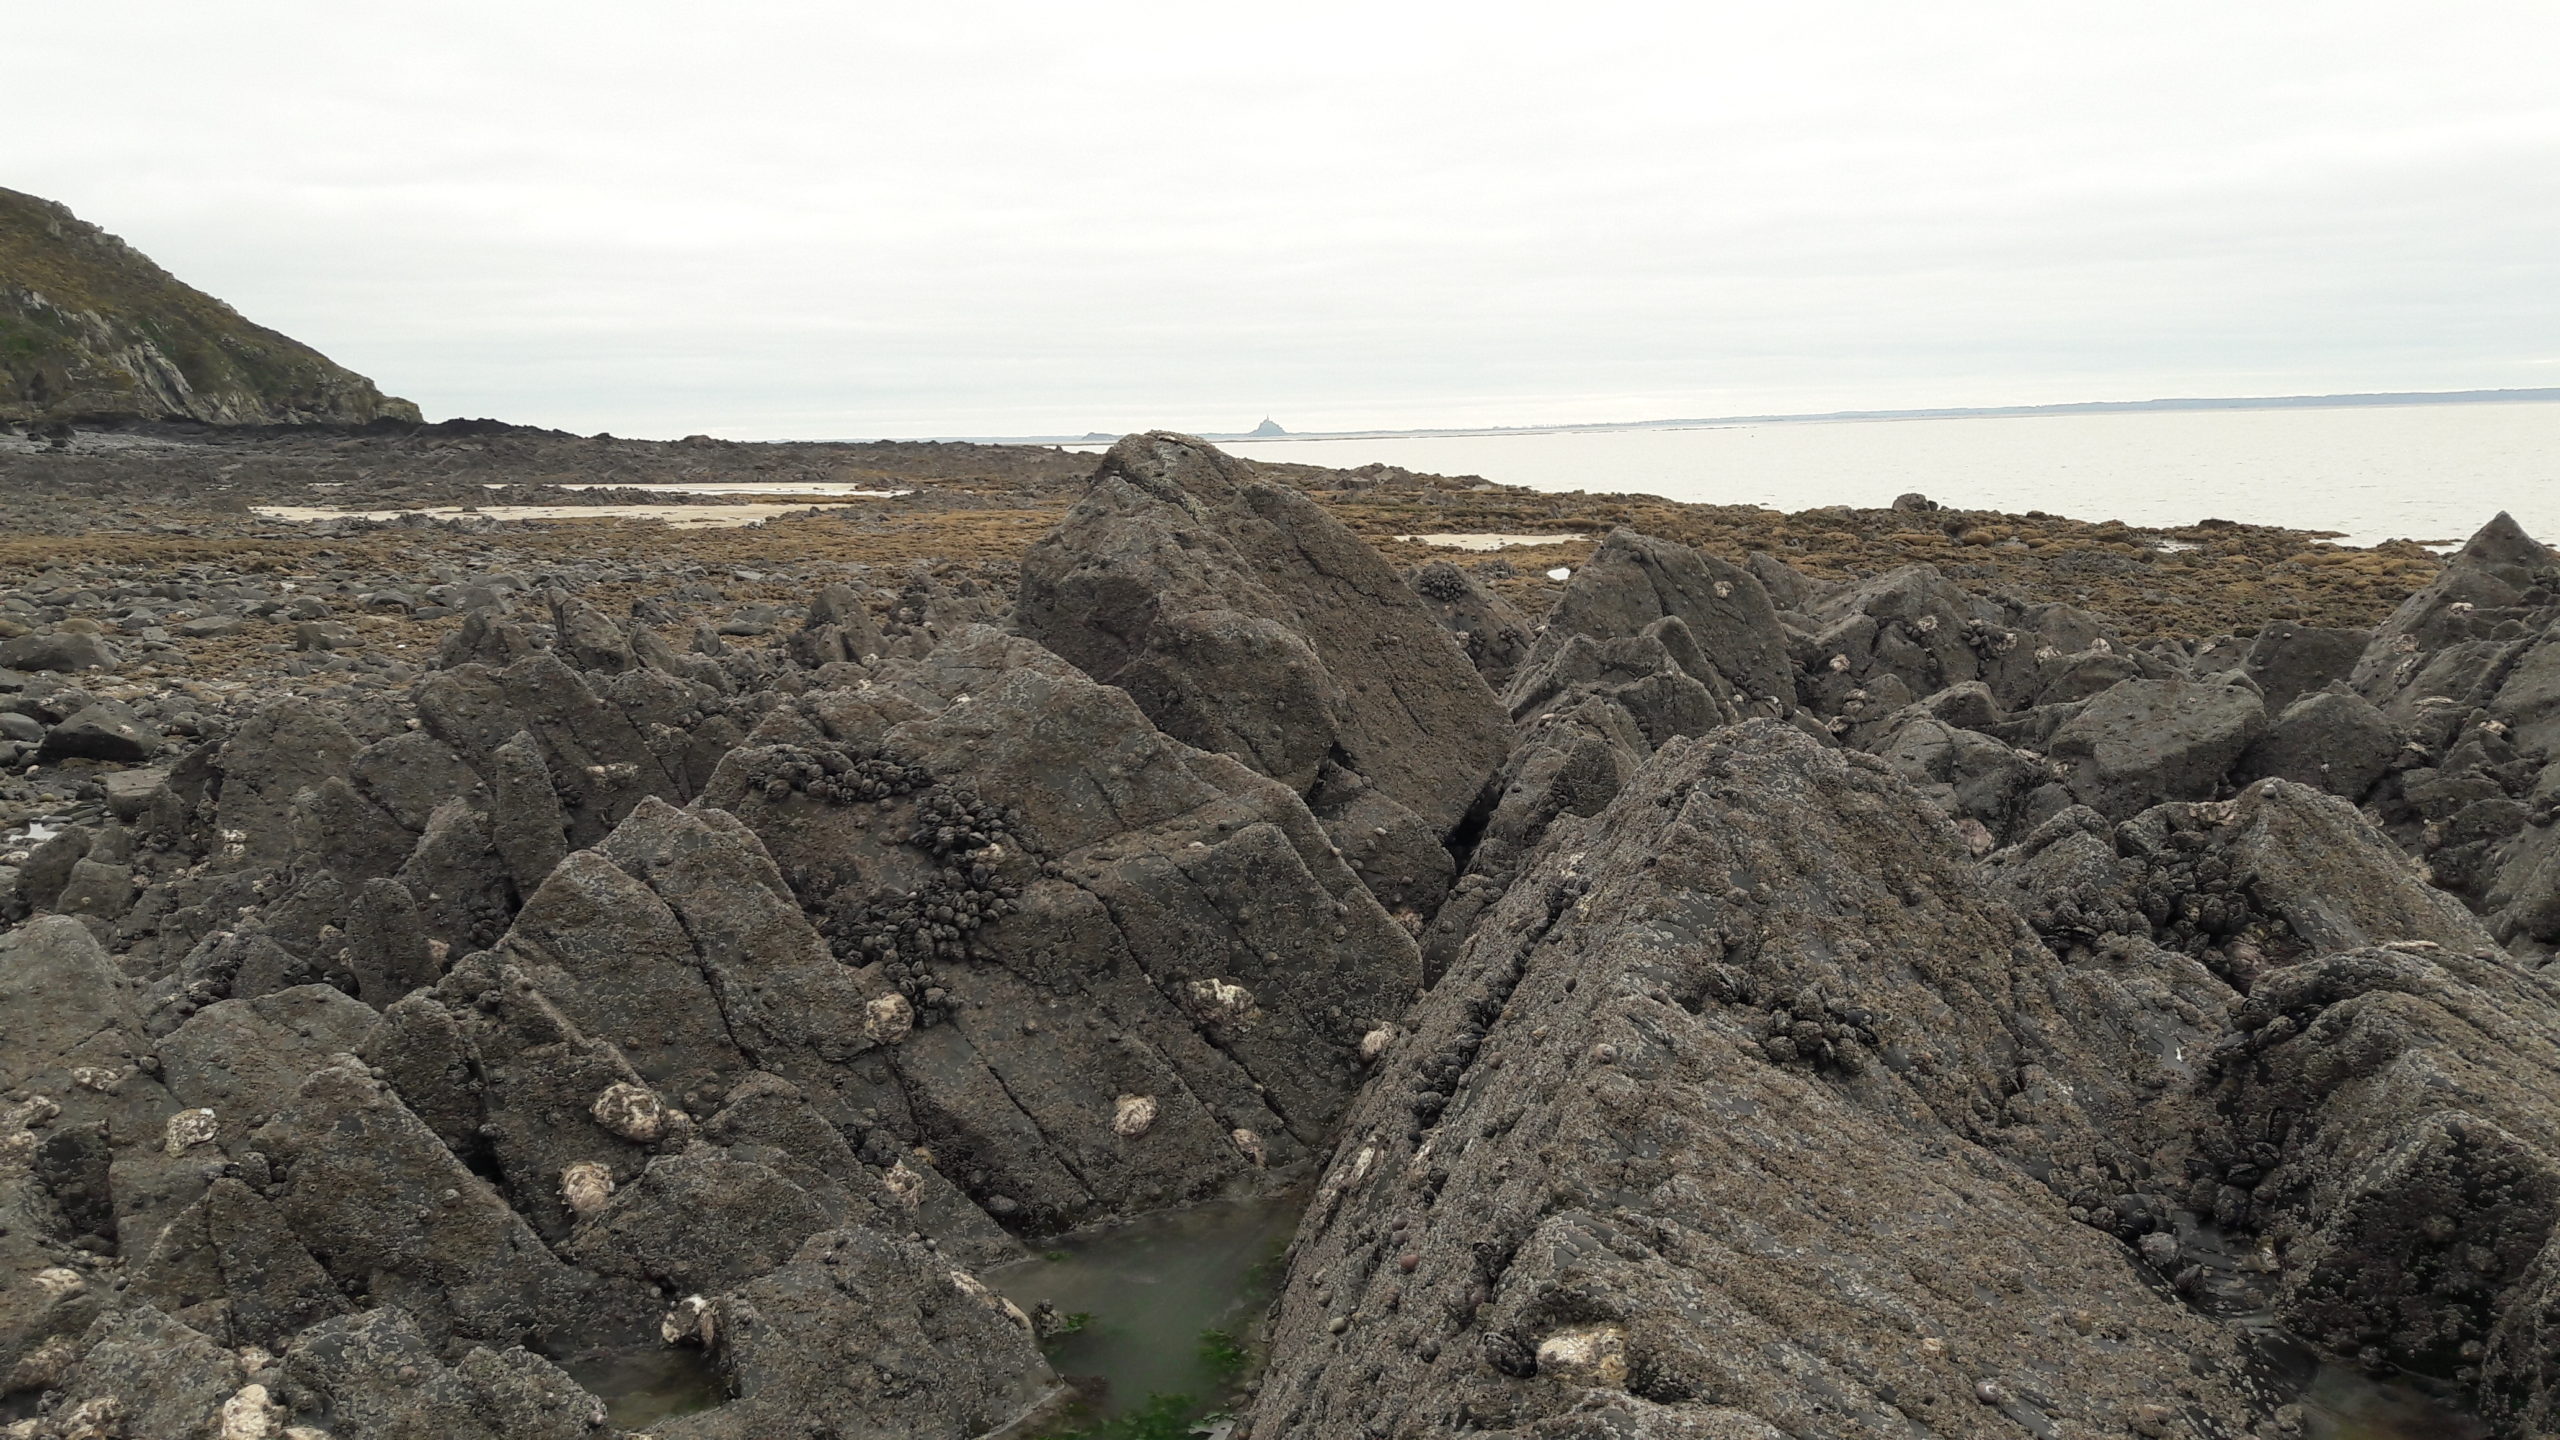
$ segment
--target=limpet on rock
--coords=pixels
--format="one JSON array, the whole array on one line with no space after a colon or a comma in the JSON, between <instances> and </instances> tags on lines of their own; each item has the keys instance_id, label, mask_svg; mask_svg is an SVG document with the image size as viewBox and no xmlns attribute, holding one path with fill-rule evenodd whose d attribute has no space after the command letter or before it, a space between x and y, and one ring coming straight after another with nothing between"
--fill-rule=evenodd
<instances>
[{"instance_id":1,"label":"limpet on rock","mask_svg":"<svg viewBox=\"0 0 2560 1440\"><path fill-rule=\"evenodd\" d=\"M866 1037L882 1045L896 1044L907 1036L914 1028L915 1012L912 1002L903 993L891 992L871 1001L865 1006L864 1029Z\"/></svg>"},{"instance_id":2,"label":"limpet on rock","mask_svg":"<svg viewBox=\"0 0 2560 1440\"><path fill-rule=\"evenodd\" d=\"M179 1155L196 1145L211 1142L217 1134L216 1114L211 1108L197 1108L181 1111L171 1116L166 1124L164 1138L166 1152L172 1156Z\"/></svg>"},{"instance_id":3,"label":"limpet on rock","mask_svg":"<svg viewBox=\"0 0 2560 1440\"><path fill-rule=\"evenodd\" d=\"M1115 1102L1113 1128L1120 1137L1132 1139L1143 1136L1154 1124L1158 1115L1158 1103L1153 1097L1123 1094Z\"/></svg>"},{"instance_id":4,"label":"limpet on rock","mask_svg":"<svg viewBox=\"0 0 2560 1440\"><path fill-rule=\"evenodd\" d=\"M1629 1375L1624 1331L1614 1326L1595 1326L1557 1332L1540 1341L1536 1351L1538 1372L1584 1384L1615 1388L1624 1386Z\"/></svg>"},{"instance_id":5,"label":"limpet on rock","mask_svg":"<svg viewBox=\"0 0 2560 1440\"><path fill-rule=\"evenodd\" d=\"M591 1108L591 1116L607 1130L633 1143L648 1144L663 1138L669 1128L670 1118L667 1109L653 1092L629 1082L616 1082L598 1095Z\"/></svg>"},{"instance_id":6,"label":"limpet on rock","mask_svg":"<svg viewBox=\"0 0 2560 1440\"><path fill-rule=\"evenodd\" d=\"M660 1330L663 1341L669 1345L699 1344L707 1349L714 1345L716 1338L715 1309L705 1297L696 1293L681 1300L662 1318Z\"/></svg>"},{"instance_id":7,"label":"limpet on rock","mask_svg":"<svg viewBox=\"0 0 2560 1440\"><path fill-rule=\"evenodd\" d=\"M271 1398L265 1385L253 1383L243 1387L224 1402L219 1413L218 1440L268 1440L278 1434L287 1412Z\"/></svg>"},{"instance_id":8,"label":"limpet on rock","mask_svg":"<svg viewBox=\"0 0 2560 1440\"><path fill-rule=\"evenodd\" d=\"M916 1210L921 1203L922 1179L902 1158L892 1165L882 1176L882 1186L895 1202L909 1210Z\"/></svg>"},{"instance_id":9,"label":"limpet on rock","mask_svg":"<svg viewBox=\"0 0 2560 1440\"><path fill-rule=\"evenodd\" d=\"M615 1184L608 1166L592 1160L580 1160L567 1165L561 1173L561 1194L571 1212L581 1217L594 1215L603 1209L615 1190Z\"/></svg>"}]
</instances>

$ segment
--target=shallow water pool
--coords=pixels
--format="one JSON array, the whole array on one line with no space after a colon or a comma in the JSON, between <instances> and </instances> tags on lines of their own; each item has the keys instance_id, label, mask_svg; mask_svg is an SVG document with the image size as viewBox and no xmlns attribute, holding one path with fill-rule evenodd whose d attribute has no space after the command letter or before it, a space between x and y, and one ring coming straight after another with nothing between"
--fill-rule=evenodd
<instances>
[{"instance_id":1,"label":"shallow water pool","mask_svg":"<svg viewBox=\"0 0 2560 1440\"><path fill-rule=\"evenodd\" d=\"M2301 1398L2308 1440L2486 1440L2491 1432L2484 1423L2439 1405L2420 1391L2403 1385L2378 1382L2345 1365L2322 1364Z\"/></svg>"},{"instance_id":2,"label":"shallow water pool","mask_svg":"<svg viewBox=\"0 0 2560 1440\"><path fill-rule=\"evenodd\" d=\"M589 1355L559 1362L564 1370L584 1388L605 1402L608 1423L618 1430L640 1430L659 1421L715 1408L729 1398L725 1381L700 1349L670 1347Z\"/></svg>"},{"instance_id":3,"label":"shallow water pool","mask_svg":"<svg viewBox=\"0 0 2560 1440\"><path fill-rule=\"evenodd\" d=\"M1578 542L1590 538L1580 533L1537 532L1532 533L1466 532L1431 532L1396 535L1396 540L1473 552L1488 552L1515 546L1536 546Z\"/></svg>"},{"instance_id":4,"label":"shallow water pool","mask_svg":"<svg viewBox=\"0 0 2560 1440\"><path fill-rule=\"evenodd\" d=\"M1063 1315L1087 1317L1078 1330L1054 1340L1048 1348L1053 1367L1078 1387L1097 1416L1127 1415L1153 1396L1188 1395L1206 1409L1224 1402L1251 1347L1278 1274L1278 1262L1304 1205L1302 1194L1251 1200L1213 1202L1048 1242L1045 1257L985 1272L983 1280L1028 1311L1045 1301ZM1203 1345L1209 1331L1223 1338Z\"/></svg>"}]
</instances>

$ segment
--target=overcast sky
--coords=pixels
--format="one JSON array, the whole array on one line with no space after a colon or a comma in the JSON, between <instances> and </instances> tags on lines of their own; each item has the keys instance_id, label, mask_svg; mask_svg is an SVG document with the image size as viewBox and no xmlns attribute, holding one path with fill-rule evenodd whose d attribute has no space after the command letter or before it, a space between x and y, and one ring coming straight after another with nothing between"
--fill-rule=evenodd
<instances>
[{"instance_id":1,"label":"overcast sky","mask_svg":"<svg viewBox=\"0 0 2560 1440\"><path fill-rule=\"evenodd\" d=\"M2190 3L1386 4L923 4L541 0L407 4L86 0L12 7L0 183L60 200L259 321L308 341L426 409L633 435L771 437L1072 433L1162 425L1209 430L1495 424L2106 398L2560 385L2560 7L2543 0L2428 6L2325 0Z\"/></svg>"}]
</instances>

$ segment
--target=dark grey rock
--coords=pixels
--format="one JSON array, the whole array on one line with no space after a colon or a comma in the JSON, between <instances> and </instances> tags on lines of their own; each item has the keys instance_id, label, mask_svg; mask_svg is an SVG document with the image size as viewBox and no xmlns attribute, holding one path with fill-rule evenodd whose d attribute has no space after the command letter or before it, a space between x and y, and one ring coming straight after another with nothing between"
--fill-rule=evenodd
<instances>
[{"instance_id":1,"label":"dark grey rock","mask_svg":"<svg viewBox=\"0 0 2560 1440\"><path fill-rule=\"evenodd\" d=\"M2253 876L2258 902L2281 917L2316 952L2326 953L2394 942L2419 942L2463 952L2490 947L2492 939L2459 901L2426 883L2423 873L2346 801L2282 780L2265 780L2248 787L2232 806L2228 832L2231 861Z\"/></svg>"},{"instance_id":2,"label":"dark grey rock","mask_svg":"<svg viewBox=\"0 0 2560 1440\"><path fill-rule=\"evenodd\" d=\"M312 1073L334 1057L360 1047L377 1017L366 1005L326 984L306 984L246 999L227 1000L205 1007L159 1043L162 1079L179 1105L213 1111L216 1141L227 1150L238 1150L243 1137L282 1110Z\"/></svg>"},{"instance_id":3,"label":"dark grey rock","mask_svg":"<svg viewBox=\"0 0 2560 1440\"><path fill-rule=\"evenodd\" d=\"M359 746L343 725L308 700L292 699L263 710L244 722L223 744L212 762L218 771L218 838L213 861L220 869L279 863L290 853L292 840L289 816L296 794L333 776L344 776Z\"/></svg>"},{"instance_id":4,"label":"dark grey rock","mask_svg":"<svg viewBox=\"0 0 2560 1440\"><path fill-rule=\"evenodd\" d=\"M1421 602L1362 540L1294 489L1255 479L1249 467L1190 437L1159 432L1125 438L1104 458L1092 487L1062 523L1025 555L1017 625L1098 680L1122 687L1165 732L1205 750L1228 754L1306 795L1329 757L1375 785L1444 835L1454 828L1507 748L1508 733L1487 684Z\"/></svg>"},{"instance_id":5,"label":"dark grey rock","mask_svg":"<svg viewBox=\"0 0 2560 1440\"><path fill-rule=\"evenodd\" d=\"M442 972L435 946L410 890L397 881L381 877L362 883L349 907L344 930L346 971L356 980L358 998L379 1011L413 990L435 983Z\"/></svg>"},{"instance_id":6,"label":"dark grey rock","mask_svg":"<svg viewBox=\"0 0 2560 1440\"><path fill-rule=\"evenodd\" d=\"M716 1292L762 1275L785 1263L809 1236L829 1227L829 1214L809 1194L769 1167L704 1147L684 1154L658 1157L635 1179L616 1190L600 1212L582 1219L562 1250L566 1257L594 1271L646 1280L676 1294Z\"/></svg>"},{"instance_id":7,"label":"dark grey rock","mask_svg":"<svg viewBox=\"0 0 2560 1440\"><path fill-rule=\"evenodd\" d=\"M823 587L808 608L804 628L812 631L831 626L838 632L843 658L857 662L867 662L881 652L882 640L877 623L852 586L839 583Z\"/></svg>"},{"instance_id":8,"label":"dark grey rock","mask_svg":"<svg viewBox=\"0 0 2560 1440\"><path fill-rule=\"evenodd\" d=\"M73 673L92 670L114 670L120 662L119 654L96 635L78 631L54 631L0 641L0 669L28 671Z\"/></svg>"},{"instance_id":9,"label":"dark grey rock","mask_svg":"<svg viewBox=\"0 0 2560 1440\"><path fill-rule=\"evenodd\" d=\"M2249 644L2242 667L2261 688L2270 714L2279 714L2301 697L2349 678L2372 637L2369 631L2306 626L2290 621L2274 621L2263 626Z\"/></svg>"},{"instance_id":10,"label":"dark grey rock","mask_svg":"<svg viewBox=\"0 0 2560 1440\"><path fill-rule=\"evenodd\" d=\"M1413 1015L1351 1117L1301 1228L1252 1425L1256 1432L1346 1439L1422 1416L1497 1415L1506 1434L1564 1434L1596 1408L1642 1406L1646 1434L1898 1434L1923 1413L1937 1430L1974 1425L1986 1381L2059 1433L2118 1434L2172 1372L2189 1413L2238 1434L2252 1407L2225 1374L2233 1340L2173 1297L2130 1281L2122 1241L2067 1217L2060 1191L2139 1174L2157 1097L2181 1088L2176 1041L2219 1020L2187 1001L2196 1026L2163 1019L2174 996L2210 998L2219 987L2190 964L2143 949L2109 967L2064 967L1992 896L1936 815L1878 763L1768 721L1662 748L1597 818L1562 822ZM2020 1314L2084 1315L2050 1330L2017 1324Z\"/></svg>"},{"instance_id":11,"label":"dark grey rock","mask_svg":"<svg viewBox=\"0 0 2560 1440\"><path fill-rule=\"evenodd\" d=\"M100 700L87 706L45 732L40 754L46 759L85 758L120 764L138 764L153 758L160 746L160 735L128 707L116 701Z\"/></svg>"},{"instance_id":12,"label":"dark grey rock","mask_svg":"<svg viewBox=\"0 0 2560 1440\"><path fill-rule=\"evenodd\" d=\"M2220 1203L2232 1227L2267 1241L2285 1259L2276 1298L2286 1323L2335 1352L2462 1379L2489 1420L2518 1435L2547 1430L2560 1402L2548 1317L2553 1219L2560 1211L2560 1119L2547 1100L2560 1076L2560 1034L2551 987L2482 950L2415 945L2353 951L2271 972L2234 1017L2231 1033L2212 1053L2209 1100L2223 1123L2201 1136L2199 1187L2230 1192Z\"/></svg>"},{"instance_id":13,"label":"dark grey rock","mask_svg":"<svg viewBox=\"0 0 2560 1440\"><path fill-rule=\"evenodd\" d=\"M130 1293L227 1345L280 1348L305 1328L353 1308L265 1198L236 1178L214 1180L203 1197L168 1225L147 1257L133 1268Z\"/></svg>"},{"instance_id":14,"label":"dark grey rock","mask_svg":"<svg viewBox=\"0 0 2560 1440\"><path fill-rule=\"evenodd\" d=\"M55 897L52 908L69 915L94 917L105 922L122 918L135 899L135 881L129 866L107 864L84 858L73 863L61 892Z\"/></svg>"},{"instance_id":15,"label":"dark grey rock","mask_svg":"<svg viewBox=\"0 0 2560 1440\"><path fill-rule=\"evenodd\" d=\"M338 1063L315 1072L272 1122L255 1133L252 1143L277 1169L271 1201L335 1280L382 1305L398 1306L426 1333L513 1344L538 1336L564 1342L618 1307L599 1297L598 1283L560 1263L487 1182L466 1168L396 1096L358 1068ZM628 1312L645 1303L632 1293L619 1303Z\"/></svg>"},{"instance_id":16,"label":"dark grey rock","mask_svg":"<svg viewBox=\"0 0 2560 1440\"><path fill-rule=\"evenodd\" d=\"M1488 685L1499 691L1528 653L1536 625L1509 602L1452 563L1436 560L1411 570L1405 579L1440 624L1454 636Z\"/></svg>"},{"instance_id":17,"label":"dark grey rock","mask_svg":"<svg viewBox=\"0 0 2560 1440\"><path fill-rule=\"evenodd\" d=\"M491 837L519 894L530 895L565 857L567 822L554 783L539 746L528 732L521 732L491 752L489 780L492 788Z\"/></svg>"},{"instance_id":18,"label":"dark grey rock","mask_svg":"<svg viewBox=\"0 0 2560 1440\"><path fill-rule=\"evenodd\" d=\"M921 1440L961 1440L995 1431L1057 1396L1060 1388L1032 1338L1028 1321L976 1279L915 1244L875 1231L845 1228L814 1235L785 1267L717 1298L711 1310L714 1356L737 1398L716 1410L661 1423L651 1433L671 1440L743 1440L785 1432L785 1426L823 1426L848 1435L894 1435ZM846 1356L862 1356L867 1363L848 1367Z\"/></svg>"},{"instance_id":19,"label":"dark grey rock","mask_svg":"<svg viewBox=\"0 0 2560 1440\"><path fill-rule=\"evenodd\" d=\"M470 1347L449 1367L446 1349L404 1309L386 1306L328 1320L303 1332L284 1355L283 1371L306 1419L323 1423L329 1435L367 1440L605 1440L616 1432L605 1423L605 1407L554 1364L522 1348Z\"/></svg>"},{"instance_id":20,"label":"dark grey rock","mask_svg":"<svg viewBox=\"0 0 2560 1440\"><path fill-rule=\"evenodd\" d=\"M166 787L170 772L166 767L119 770L102 777L101 782L109 812L119 819L128 822L137 821L147 814Z\"/></svg>"},{"instance_id":21,"label":"dark grey rock","mask_svg":"<svg viewBox=\"0 0 2560 1440\"><path fill-rule=\"evenodd\" d=\"M2361 799L2386 772L2402 751L2402 740L2382 714L2359 695L2340 689L2311 692L2283 707L2265 735L2251 746L2232 773L2239 782L2271 777L2307 785L2353 801Z\"/></svg>"},{"instance_id":22,"label":"dark grey rock","mask_svg":"<svg viewBox=\"0 0 2560 1440\"><path fill-rule=\"evenodd\" d=\"M2124 818L2161 801L2213 799L2227 771L2268 727L2264 707L2256 693L2238 687L2173 680L2126 680L2096 697L2052 735L2051 754L2071 770L2067 782L2075 797L2114 818Z\"/></svg>"},{"instance_id":23,"label":"dark grey rock","mask_svg":"<svg viewBox=\"0 0 2560 1440\"><path fill-rule=\"evenodd\" d=\"M1749 714L1780 714L1794 706L1795 692L1785 637L1767 593L1749 572L1679 544L1620 528L1610 533L1585 564L1573 573L1536 646L1541 655L1575 635L1604 639L1637 635L1662 617L1677 617L1685 627L1708 674L1691 673Z\"/></svg>"},{"instance_id":24,"label":"dark grey rock","mask_svg":"<svg viewBox=\"0 0 2560 1440\"><path fill-rule=\"evenodd\" d=\"M1011 1222L1033 1228L1143 1210L1255 1179L1262 1171L1236 1131L1250 1131L1275 1169L1323 1137L1357 1081L1353 1055L1363 1036L1403 1011L1419 980L1414 942L1353 873L1305 806L1278 783L1163 736L1122 693L1093 682L1033 643L973 628L918 661L886 661L861 691L822 691L768 717L754 744L733 754L702 800L739 816L780 866L770 884L828 920L861 1006L911 1014L869 1060L897 1078L897 1105L953 1173L983 1173L971 1192L1012 1203ZM757 1053L758 1067L788 1077L822 1111L879 1104L839 1073L772 1047ZM1123 1099L1147 1100L1154 1117L1134 1134L1121 1131ZM817 1043L869 1052L869 1037L837 1037Z\"/></svg>"},{"instance_id":25,"label":"dark grey rock","mask_svg":"<svg viewBox=\"0 0 2560 1440\"><path fill-rule=\"evenodd\" d=\"M101 1317L84 1339L85 1354L64 1386L55 1413L68 1421L86 1411L106 1424L87 1433L100 1436L209 1437L216 1434L220 1407L240 1390L246 1378L236 1356L208 1336L146 1305Z\"/></svg>"}]
</instances>

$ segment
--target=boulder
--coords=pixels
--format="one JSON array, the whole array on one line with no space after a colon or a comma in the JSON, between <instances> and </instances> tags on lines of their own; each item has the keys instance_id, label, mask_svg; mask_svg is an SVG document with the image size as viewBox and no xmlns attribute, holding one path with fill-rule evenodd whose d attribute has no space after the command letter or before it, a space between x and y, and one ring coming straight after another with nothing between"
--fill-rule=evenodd
<instances>
[{"instance_id":1,"label":"boulder","mask_svg":"<svg viewBox=\"0 0 2560 1440\"><path fill-rule=\"evenodd\" d=\"M662 1422L650 1431L663 1440L743 1440L788 1433L901 1436L919 1440L962 1440L997 1431L1062 1392L1021 1313L966 1271L911 1242L874 1230L847 1228L813 1235L785 1267L716 1298L706 1315L713 1356L736 1398L715 1410Z\"/></svg>"},{"instance_id":2,"label":"boulder","mask_svg":"<svg viewBox=\"0 0 2560 1440\"><path fill-rule=\"evenodd\" d=\"M1125 438L1106 455L1085 498L1024 557L1016 625L1096 679L1123 688L1166 733L1202 749L1227 754L1306 796L1328 758L1362 777L1445 835L1456 826L1507 749L1507 730L1487 684L1426 607L1365 542L1294 489L1257 479L1250 467L1190 437L1159 432Z\"/></svg>"},{"instance_id":3,"label":"boulder","mask_svg":"<svg viewBox=\"0 0 2560 1440\"><path fill-rule=\"evenodd\" d=\"M2402 740L2381 712L2357 694L2341 689L2316 691L2282 706L2266 733L2246 751L2232 775L2240 783L2263 778L2280 778L2354 800L2361 800L2402 752Z\"/></svg>"},{"instance_id":4,"label":"boulder","mask_svg":"<svg viewBox=\"0 0 2560 1440\"><path fill-rule=\"evenodd\" d=\"M42 916L0 932L0 1010L9 1020L0 1030L0 1095L43 1101L64 1127L100 1123L117 1149L159 1141L166 1118L178 1108L157 1079L142 1070L138 1061L152 1051L137 1004L139 986L124 974L79 920L66 916Z\"/></svg>"},{"instance_id":5,"label":"boulder","mask_svg":"<svg viewBox=\"0 0 2560 1440\"><path fill-rule=\"evenodd\" d=\"M2291 621L2275 621L2262 626L2249 645L2241 666L2262 691L2270 714L2279 714L2301 697L2348 679L2372 637L2370 631L2307 626Z\"/></svg>"},{"instance_id":6,"label":"boulder","mask_svg":"<svg viewBox=\"0 0 2560 1440\"><path fill-rule=\"evenodd\" d=\"M1601 639L1634 636L1665 617L1677 617L1688 632L1703 673L1690 672L1746 714L1782 714L1794 706L1795 692L1785 636L1766 591L1749 572L1686 546L1622 528L1611 532L1573 575L1548 618L1533 656L1550 653L1575 635Z\"/></svg>"},{"instance_id":7,"label":"boulder","mask_svg":"<svg viewBox=\"0 0 2560 1440\"><path fill-rule=\"evenodd\" d=\"M866 662L880 654L883 641L876 621L851 585L837 583L823 586L809 606L804 622L804 630L812 632L833 627L843 659L859 663Z\"/></svg>"},{"instance_id":8,"label":"boulder","mask_svg":"<svg viewBox=\"0 0 2560 1440\"><path fill-rule=\"evenodd\" d=\"M93 670L112 670L121 662L117 653L95 634L64 630L0 640L0 670L11 670L72 673Z\"/></svg>"},{"instance_id":9,"label":"boulder","mask_svg":"<svg viewBox=\"0 0 2560 1440\"><path fill-rule=\"evenodd\" d=\"M152 807L166 787L170 772L166 767L119 770L102 777L101 782L108 811L119 819L129 823L141 819Z\"/></svg>"},{"instance_id":10,"label":"boulder","mask_svg":"<svg viewBox=\"0 0 2560 1440\"><path fill-rule=\"evenodd\" d=\"M140 764L152 758L160 747L160 735L125 705L111 700L98 700L46 731L39 755L47 759L84 758L119 764Z\"/></svg>"},{"instance_id":11,"label":"boulder","mask_svg":"<svg viewBox=\"0 0 2560 1440\"><path fill-rule=\"evenodd\" d=\"M220 869L278 864L291 852L292 832L288 819L297 793L346 772L359 747L341 723L311 702L296 698L255 713L224 741L211 762L217 772L218 840L213 859Z\"/></svg>"},{"instance_id":12,"label":"boulder","mask_svg":"<svg viewBox=\"0 0 2560 1440\"><path fill-rule=\"evenodd\" d=\"M2079 801L2120 820L2161 801L2213 799L2227 771L2268 727L2260 697L2246 688L2175 680L2125 680L2095 698L2053 733L2050 754L2070 769L2066 783Z\"/></svg>"}]
</instances>

